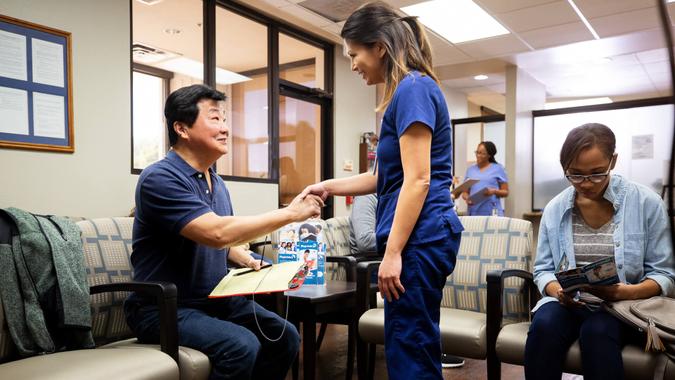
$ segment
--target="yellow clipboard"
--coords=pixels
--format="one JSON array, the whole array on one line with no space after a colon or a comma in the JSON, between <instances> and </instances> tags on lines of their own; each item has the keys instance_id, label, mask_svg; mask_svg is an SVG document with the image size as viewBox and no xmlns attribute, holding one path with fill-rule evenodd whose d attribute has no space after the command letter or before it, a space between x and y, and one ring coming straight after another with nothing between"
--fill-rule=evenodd
<instances>
[{"instance_id":1,"label":"yellow clipboard","mask_svg":"<svg viewBox=\"0 0 675 380\"><path fill-rule=\"evenodd\" d=\"M278 292L297 289L303 283L305 274L303 268L304 262L298 261L271 265L258 271L254 271L237 276L237 273L248 271L250 268L241 268L232 270L221 280L208 297L215 298L254 294Z\"/></svg>"}]
</instances>

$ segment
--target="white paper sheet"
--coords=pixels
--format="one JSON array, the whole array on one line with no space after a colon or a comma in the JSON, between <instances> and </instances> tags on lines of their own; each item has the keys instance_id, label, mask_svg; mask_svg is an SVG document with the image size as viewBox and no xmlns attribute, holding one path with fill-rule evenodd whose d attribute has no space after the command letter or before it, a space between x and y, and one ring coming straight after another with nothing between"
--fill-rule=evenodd
<instances>
[{"instance_id":1,"label":"white paper sheet","mask_svg":"<svg viewBox=\"0 0 675 380\"><path fill-rule=\"evenodd\" d=\"M28 114L28 96L27 91L4 87L0 87L0 132L24 135L28 135L29 131Z\"/></svg>"},{"instance_id":2,"label":"white paper sheet","mask_svg":"<svg viewBox=\"0 0 675 380\"><path fill-rule=\"evenodd\" d=\"M26 37L21 35L0 30L0 76L13 79L22 80L27 80L27 66L26 43Z\"/></svg>"},{"instance_id":3,"label":"white paper sheet","mask_svg":"<svg viewBox=\"0 0 675 380\"><path fill-rule=\"evenodd\" d=\"M37 136L65 139L65 125L64 96L46 94L35 92L33 94L33 109L34 135Z\"/></svg>"},{"instance_id":4,"label":"white paper sheet","mask_svg":"<svg viewBox=\"0 0 675 380\"><path fill-rule=\"evenodd\" d=\"M32 38L32 68L33 82L45 84L60 87L64 87L64 76L63 53L64 48L62 45L34 38Z\"/></svg>"}]
</instances>

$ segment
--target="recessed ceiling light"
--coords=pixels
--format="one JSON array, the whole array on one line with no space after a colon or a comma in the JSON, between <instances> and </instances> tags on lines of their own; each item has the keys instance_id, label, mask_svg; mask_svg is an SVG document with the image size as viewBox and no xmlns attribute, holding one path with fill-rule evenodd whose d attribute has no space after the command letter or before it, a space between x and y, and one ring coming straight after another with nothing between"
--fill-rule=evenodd
<instances>
[{"instance_id":1,"label":"recessed ceiling light","mask_svg":"<svg viewBox=\"0 0 675 380\"><path fill-rule=\"evenodd\" d=\"M473 77L476 80L480 81L488 79L488 76L483 74L479 74L481 75L477 75Z\"/></svg>"},{"instance_id":2,"label":"recessed ceiling light","mask_svg":"<svg viewBox=\"0 0 675 380\"><path fill-rule=\"evenodd\" d=\"M601 97L597 98L592 98L563 101L549 102L545 103L545 109L554 109L574 107L592 105L612 103L612 100L608 97Z\"/></svg>"},{"instance_id":3,"label":"recessed ceiling light","mask_svg":"<svg viewBox=\"0 0 675 380\"><path fill-rule=\"evenodd\" d=\"M432 0L400 8L407 14L419 17L420 22L452 43L458 43L502 35L510 33L500 23L471 0Z\"/></svg>"},{"instance_id":4,"label":"recessed ceiling light","mask_svg":"<svg viewBox=\"0 0 675 380\"><path fill-rule=\"evenodd\" d=\"M596 40L601 38L599 36L590 23L582 13L573 0L568 0L569 5L570 5L577 14L586 27Z\"/></svg>"}]
</instances>

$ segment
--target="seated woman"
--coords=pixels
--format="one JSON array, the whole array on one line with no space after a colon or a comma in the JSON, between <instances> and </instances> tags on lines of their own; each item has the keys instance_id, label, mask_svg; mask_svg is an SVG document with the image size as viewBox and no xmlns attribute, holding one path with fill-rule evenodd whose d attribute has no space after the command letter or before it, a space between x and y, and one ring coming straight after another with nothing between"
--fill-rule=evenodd
<instances>
[{"instance_id":1,"label":"seated woman","mask_svg":"<svg viewBox=\"0 0 675 380\"><path fill-rule=\"evenodd\" d=\"M545 206L540 227L537 254L534 266L534 280L544 297L536 306L525 349L525 373L527 379L561 379L563 361L569 348L578 338L581 351L584 379L623 379L622 349L627 341L640 338L637 332L594 304L579 299L578 294L564 293L554 274L559 271L577 267L610 256L614 257L621 282L613 285L587 287L585 291L604 300L642 299L658 295L675 296L675 269L667 215L663 202L653 190L609 172L616 166L615 136L609 128L601 124L586 124L571 130L561 148L560 161L565 175L572 185L559 194Z\"/></svg>"}]
</instances>

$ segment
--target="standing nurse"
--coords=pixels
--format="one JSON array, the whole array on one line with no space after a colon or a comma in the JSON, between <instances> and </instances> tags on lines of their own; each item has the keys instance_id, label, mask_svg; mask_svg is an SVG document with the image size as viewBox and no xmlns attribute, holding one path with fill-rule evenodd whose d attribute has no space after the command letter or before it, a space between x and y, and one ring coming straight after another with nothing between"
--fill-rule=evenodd
<instances>
[{"instance_id":1,"label":"standing nurse","mask_svg":"<svg viewBox=\"0 0 675 380\"><path fill-rule=\"evenodd\" d=\"M452 180L451 124L446 103L433 70L430 46L423 27L414 17L401 17L388 5L378 2L364 5L348 18L341 33L354 70L370 85L384 83L384 97L378 109L385 109L377 152L378 162L375 172L346 178L329 180L307 187L302 194L331 195L359 195L377 192L378 198L376 233L377 251L383 256L378 275L378 286L385 299L385 349L389 379L442 379L439 324L442 290L447 277L453 270L463 228L455 212L449 190Z\"/></svg>"},{"instance_id":2,"label":"standing nurse","mask_svg":"<svg viewBox=\"0 0 675 380\"><path fill-rule=\"evenodd\" d=\"M508 184L508 178L503 166L498 163L495 158L497 151L495 144L490 141L482 141L478 146L475 152L476 158L476 163L468 168L465 177L467 179L475 179L480 180L470 188L468 192L462 193L462 198L467 202L469 215L493 215L504 216L504 211L500 199L507 197L509 193ZM481 193L479 199L474 195Z\"/></svg>"}]
</instances>

